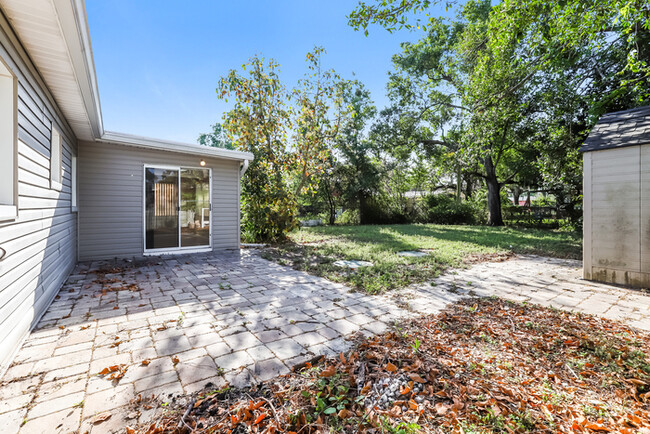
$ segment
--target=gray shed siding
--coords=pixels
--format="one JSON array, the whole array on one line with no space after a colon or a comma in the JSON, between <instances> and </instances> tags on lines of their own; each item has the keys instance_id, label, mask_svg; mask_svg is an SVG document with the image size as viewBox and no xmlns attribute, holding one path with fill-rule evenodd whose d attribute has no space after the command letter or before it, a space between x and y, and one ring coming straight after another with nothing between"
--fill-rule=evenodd
<instances>
[{"instance_id":1,"label":"gray shed siding","mask_svg":"<svg viewBox=\"0 0 650 434\"><path fill-rule=\"evenodd\" d=\"M212 168L212 249L239 248L239 161L220 159L120 145L103 143L80 142L78 166L79 194L79 260L138 257L143 257L143 170L144 165L156 165L198 167L201 159L205 159L207 168Z\"/></svg>"},{"instance_id":2,"label":"gray shed siding","mask_svg":"<svg viewBox=\"0 0 650 434\"><path fill-rule=\"evenodd\" d=\"M76 235L77 217L71 208L71 157L76 154L76 139L63 119L51 96L21 47L4 17L0 13L0 56L17 78L18 144L18 218L14 220L0 221L0 246L8 253L0 262L0 371L8 364L23 339L35 325L52 301L75 264L77 256L77 240ZM60 131L63 141L62 163L64 169L63 186L60 191L50 188L50 142L52 123Z\"/></svg>"},{"instance_id":3,"label":"gray shed siding","mask_svg":"<svg viewBox=\"0 0 650 434\"><path fill-rule=\"evenodd\" d=\"M640 287L650 287L650 144L639 145L586 152L583 157L584 167L584 275L586 279Z\"/></svg>"}]
</instances>

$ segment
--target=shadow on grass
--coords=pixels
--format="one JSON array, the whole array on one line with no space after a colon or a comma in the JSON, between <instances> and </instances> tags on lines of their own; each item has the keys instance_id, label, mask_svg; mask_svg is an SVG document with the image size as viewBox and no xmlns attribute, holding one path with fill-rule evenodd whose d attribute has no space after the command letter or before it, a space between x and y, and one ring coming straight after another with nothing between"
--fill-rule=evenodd
<instances>
[{"instance_id":1,"label":"shadow on grass","mask_svg":"<svg viewBox=\"0 0 650 434\"><path fill-rule=\"evenodd\" d=\"M409 225L363 226L319 227L307 229L311 234L339 238L355 243L377 244L380 250L398 251L403 250L414 250L422 248L435 248L438 242L466 243L493 249L523 254L534 254L561 258L580 259L582 253L581 238L576 234L566 232L538 229L525 229L506 227L466 226L448 226L428 224L413 224ZM470 246L459 246L459 250L472 250Z\"/></svg>"}]
</instances>

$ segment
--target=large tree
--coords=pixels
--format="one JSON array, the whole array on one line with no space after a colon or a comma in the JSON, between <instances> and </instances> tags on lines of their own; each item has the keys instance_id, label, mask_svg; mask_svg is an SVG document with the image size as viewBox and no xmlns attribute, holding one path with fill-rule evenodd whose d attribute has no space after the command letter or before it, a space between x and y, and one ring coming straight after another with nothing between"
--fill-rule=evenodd
<instances>
[{"instance_id":1,"label":"large tree","mask_svg":"<svg viewBox=\"0 0 650 434\"><path fill-rule=\"evenodd\" d=\"M508 64L504 57L490 51L486 42L491 7L489 1L471 1L466 3L456 20L431 19L426 36L416 43L402 43L403 51L392 59L397 71L390 76L389 95L393 103L392 109L383 113L392 112L393 129L397 131L407 149L439 157L439 162L444 161L455 175L458 191L464 174L482 178L487 188L488 225L502 225L500 192L503 185L514 180L519 172L522 153L532 145L524 136L530 128L526 114L531 110L524 85L500 97L495 97L503 88L512 87L525 75L525 71ZM478 80L477 75L483 76L485 71L489 71L486 79ZM516 50L518 45L513 43L512 50Z\"/></svg>"},{"instance_id":2,"label":"large tree","mask_svg":"<svg viewBox=\"0 0 650 434\"><path fill-rule=\"evenodd\" d=\"M489 172L493 166L506 182L513 180L514 168L520 183L535 179L565 198L568 189L573 198L579 197L581 178L580 158L577 149L595 121L604 112L629 108L645 104L650 93L650 4L642 0L506 0L491 8L485 27L468 33L462 24L441 30L441 20L430 14L431 7L441 2L422 0L362 2L349 16L351 26L368 30L370 24L377 23L390 30L405 27L426 29L432 46L422 45L403 70L412 72L402 83L409 83L418 72L413 68L418 62L426 66L431 58L443 81L449 82L454 92L446 92L446 96L454 95L471 114L454 126L473 143L456 143L462 157L484 155L481 173L491 194L495 196L495 182ZM453 72L459 64L457 58L445 59L443 54L450 52L448 42L454 43L460 32L469 34L470 38L462 37L461 60L469 64L471 68L461 68L465 73L462 92L457 92L459 79ZM420 92L423 101L446 103L451 111L456 103L432 93ZM437 110L437 115L428 120L434 125L447 121L444 110ZM427 114L415 111L411 118L426 122ZM448 146L449 141L442 135L430 142ZM460 7L469 20L466 12L469 2ZM499 212L494 200L489 209ZM413 131L423 132L421 126ZM501 168L498 163L508 161ZM499 219L491 219L494 225Z\"/></svg>"},{"instance_id":3,"label":"large tree","mask_svg":"<svg viewBox=\"0 0 650 434\"><path fill-rule=\"evenodd\" d=\"M278 65L274 60L265 61L262 57L254 56L243 67L243 72L231 70L227 76L220 79L217 91L218 96L223 99L234 98L234 106L225 116L224 125L235 148L253 153L254 157L242 181L242 204L244 236L257 241L275 241L282 240L290 230L297 226L297 206L294 194L288 187L286 174L295 158L286 139L291 129L291 110L288 104L288 94L278 75Z\"/></svg>"},{"instance_id":4,"label":"large tree","mask_svg":"<svg viewBox=\"0 0 650 434\"><path fill-rule=\"evenodd\" d=\"M347 114L342 122L337 140L336 147L338 164L342 166L337 171L337 176L343 180L340 184L342 188L341 194L346 198L349 204L353 204L358 207L360 223L365 224L369 223L371 217L368 211L369 201L379 188L380 173L374 158L377 154L377 149L374 142L369 139L367 129L376 113L376 108L371 100L370 93L363 84L356 80L343 82L341 86L342 98L347 110Z\"/></svg>"},{"instance_id":5,"label":"large tree","mask_svg":"<svg viewBox=\"0 0 650 434\"><path fill-rule=\"evenodd\" d=\"M315 47L313 51L306 55L308 71L292 92L296 113L294 121L294 138L293 143L297 156L295 168L296 179L294 189L294 194L313 193L317 189L321 178L330 166L331 162L330 158L338 137L340 125L346 111L344 105L342 95L342 81L334 70L327 70L322 67L322 56L326 51L320 47Z\"/></svg>"}]
</instances>

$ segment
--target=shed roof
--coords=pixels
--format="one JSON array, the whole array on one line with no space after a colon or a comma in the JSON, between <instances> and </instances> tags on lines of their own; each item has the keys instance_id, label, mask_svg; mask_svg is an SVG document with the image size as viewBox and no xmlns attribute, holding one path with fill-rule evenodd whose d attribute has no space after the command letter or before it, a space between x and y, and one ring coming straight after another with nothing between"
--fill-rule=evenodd
<instances>
[{"instance_id":1,"label":"shed roof","mask_svg":"<svg viewBox=\"0 0 650 434\"><path fill-rule=\"evenodd\" d=\"M623 111L608 113L602 116L596 124L579 150L585 152L638 145L650 143L650 106L646 106Z\"/></svg>"}]
</instances>

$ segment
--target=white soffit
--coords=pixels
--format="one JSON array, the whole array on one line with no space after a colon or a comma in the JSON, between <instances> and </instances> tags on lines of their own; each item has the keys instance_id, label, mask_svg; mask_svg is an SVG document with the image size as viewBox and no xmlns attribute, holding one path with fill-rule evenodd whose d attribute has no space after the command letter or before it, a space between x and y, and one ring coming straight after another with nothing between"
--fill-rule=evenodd
<instances>
[{"instance_id":1,"label":"white soffit","mask_svg":"<svg viewBox=\"0 0 650 434\"><path fill-rule=\"evenodd\" d=\"M78 139L93 140L103 134L95 74L83 0L0 0L0 6L34 64L48 87L56 102Z\"/></svg>"},{"instance_id":2,"label":"white soffit","mask_svg":"<svg viewBox=\"0 0 650 434\"><path fill-rule=\"evenodd\" d=\"M105 132L103 128L100 103L84 0L0 0L0 7L16 33L25 50L35 66L74 133L79 140L104 142L174 152L235 160L253 160L253 153L235 151L119 133Z\"/></svg>"}]
</instances>

